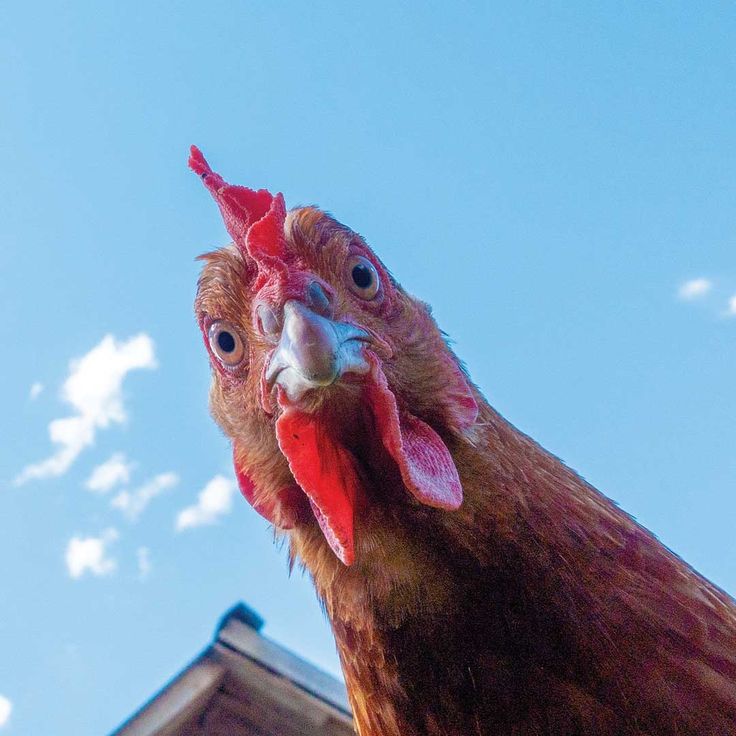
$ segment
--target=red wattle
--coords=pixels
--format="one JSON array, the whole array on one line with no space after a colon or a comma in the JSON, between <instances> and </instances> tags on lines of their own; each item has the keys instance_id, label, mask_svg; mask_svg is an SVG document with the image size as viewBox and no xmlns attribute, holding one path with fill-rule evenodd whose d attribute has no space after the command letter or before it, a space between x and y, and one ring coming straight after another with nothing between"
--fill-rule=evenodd
<instances>
[{"instance_id":1,"label":"red wattle","mask_svg":"<svg viewBox=\"0 0 736 736\"><path fill-rule=\"evenodd\" d=\"M354 509L360 489L360 483L354 458L346 449L332 439L318 419L295 408L287 407L276 423L276 433L280 448L287 460L291 471L297 483L308 496L317 520L328 543L336 555L344 564L349 565L354 561Z\"/></svg>"},{"instance_id":2,"label":"red wattle","mask_svg":"<svg viewBox=\"0 0 736 736\"><path fill-rule=\"evenodd\" d=\"M277 495L278 500L274 502L260 502L256 500L257 490L253 481L242 469L237 459L237 451L234 447L233 452L236 477L241 493L248 502L262 517L275 526L283 530L289 530L295 526L298 515L298 502L301 492L300 488L290 487L283 488Z\"/></svg>"}]
</instances>

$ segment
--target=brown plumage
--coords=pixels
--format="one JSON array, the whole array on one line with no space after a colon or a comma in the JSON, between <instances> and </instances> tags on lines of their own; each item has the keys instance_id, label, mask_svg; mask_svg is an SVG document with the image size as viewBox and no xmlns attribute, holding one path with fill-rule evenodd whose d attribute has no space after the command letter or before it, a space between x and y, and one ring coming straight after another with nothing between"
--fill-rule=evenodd
<instances>
[{"instance_id":1,"label":"brown plumage","mask_svg":"<svg viewBox=\"0 0 736 736\"><path fill-rule=\"evenodd\" d=\"M467 381L424 304L404 293L358 236L315 208L296 209L277 222L278 247L265 256L248 231L265 212L250 213L249 190L231 188L196 159L194 167L218 200L236 244L206 256L195 307L213 363L212 415L234 443L236 467L247 499L287 535L292 557L306 566L332 624L360 736L577 735L723 735L736 733L736 605L595 489L497 414ZM291 398L278 381L264 379L284 332L282 311L288 301L322 309L332 323L358 325L366 331L373 373L349 373ZM388 442L383 398L394 396L408 456L419 426L431 448L440 442L457 470L463 494L459 509L446 497L425 495L421 481L413 491L399 451ZM370 260L381 283L380 302L359 299L343 264L358 253ZM244 358L236 367L222 365L215 324L226 326L244 346ZM385 375L386 391L366 388L374 375ZM292 448L288 442L305 442L307 430L314 432L314 444ZM264 328L264 298L276 323ZM437 487L453 474L439 469ZM479 412L466 423L473 398ZM274 278L274 257L285 265ZM296 454L317 450L308 462ZM240 231L233 224L236 214L245 224ZM308 280L289 281L297 271Z\"/></svg>"}]
</instances>

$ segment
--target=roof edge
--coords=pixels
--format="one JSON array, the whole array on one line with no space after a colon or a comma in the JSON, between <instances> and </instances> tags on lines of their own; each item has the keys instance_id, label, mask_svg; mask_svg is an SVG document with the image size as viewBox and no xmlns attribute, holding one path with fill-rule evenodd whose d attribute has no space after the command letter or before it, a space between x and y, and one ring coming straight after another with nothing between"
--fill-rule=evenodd
<instances>
[{"instance_id":1,"label":"roof edge","mask_svg":"<svg viewBox=\"0 0 736 736\"><path fill-rule=\"evenodd\" d=\"M221 617L216 628L215 637L217 639L221 631L233 620L241 622L253 629L257 632L261 632L265 622L263 618L258 613L241 601L234 605Z\"/></svg>"},{"instance_id":2,"label":"roof edge","mask_svg":"<svg viewBox=\"0 0 736 736\"><path fill-rule=\"evenodd\" d=\"M132 716L110 735L113 736L176 736L185 722L211 698L226 676L226 668L211 655L211 648L208 648L135 712Z\"/></svg>"}]
</instances>

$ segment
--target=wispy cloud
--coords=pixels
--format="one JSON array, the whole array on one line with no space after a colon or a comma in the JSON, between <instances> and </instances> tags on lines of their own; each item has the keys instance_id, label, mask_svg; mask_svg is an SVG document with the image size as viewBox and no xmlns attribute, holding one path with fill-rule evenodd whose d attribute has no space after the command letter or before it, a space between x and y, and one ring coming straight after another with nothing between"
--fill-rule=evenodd
<instances>
[{"instance_id":1,"label":"wispy cloud","mask_svg":"<svg viewBox=\"0 0 736 736\"><path fill-rule=\"evenodd\" d=\"M681 300L688 301L692 301L703 297L709 293L713 286L712 281L704 277L699 277L685 282L678 288L678 295Z\"/></svg>"},{"instance_id":2,"label":"wispy cloud","mask_svg":"<svg viewBox=\"0 0 736 736\"><path fill-rule=\"evenodd\" d=\"M129 482L131 472L134 466L133 462L128 462L123 453L115 453L108 460L94 468L90 476L85 483L86 488L94 492L103 494L108 492L117 485L126 484Z\"/></svg>"},{"instance_id":3,"label":"wispy cloud","mask_svg":"<svg viewBox=\"0 0 736 736\"><path fill-rule=\"evenodd\" d=\"M736 294L731 296L728 302L726 313L726 316L731 317L736 317Z\"/></svg>"},{"instance_id":4,"label":"wispy cloud","mask_svg":"<svg viewBox=\"0 0 736 736\"><path fill-rule=\"evenodd\" d=\"M42 393L44 389L44 385L39 382L34 382L31 387L29 393L29 398L34 401Z\"/></svg>"},{"instance_id":5,"label":"wispy cloud","mask_svg":"<svg viewBox=\"0 0 736 736\"><path fill-rule=\"evenodd\" d=\"M120 510L132 521L136 521L153 499L168 489L176 485L180 481L176 473L168 472L156 476L133 491L126 490L121 492L112 499L111 505Z\"/></svg>"},{"instance_id":6,"label":"wispy cloud","mask_svg":"<svg viewBox=\"0 0 736 736\"><path fill-rule=\"evenodd\" d=\"M93 575L98 577L112 574L117 568L117 560L108 556L108 547L119 538L118 532L113 528L108 528L98 537L72 537L67 546L65 557L66 564L69 575L74 579L78 579L88 572Z\"/></svg>"},{"instance_id":7,"label":"wispy cloud","mask_svg":"<svg viewBox=\"0 0 736 736\"><path fill-rule=\"evenodd\" d=\"M122 390L123 380L130 371L137 369L151 369L156 367L153 342L149 336L142 333L126 341L119 342L111 335L105 336L100 343L82 357L71 362L70 371L61 391L62 399L73 407L75 413L71 416L53 420L49 425L50 440L60 448L46 460L25 467L14 481L21 485L29 480L59 476L65 473L83 450L94 442L97 431L125 421L127 416L123 403Z\"/></svg>"},{"instance_id":8,"label":"wispy cloud","mask_svg":"<svg viewBox=\"0 0 736 736\"><path fill-rule=\"evenodd\" d=\"M208 482L204 488L198 495L196 504L186 507L179 512L176 519L176 530L181 531L187 529L215 523L221 517L230 512L232 505L232 499L236 488L235 481L218 474Z\"/></svg>"},{"instance_id":9,"label":"wispy cloud","mask_svg":"<svg viewBox=\"0 0 736 736\"><path fill-rule=\"evenodd\" d=\"M150 557L150 548L143 546L137 549L136 554L138 566L138 572L139 580L143 581L147 579L152 569L152 565Z\"/></svg>"},{"instance_id":10,"label":"wispy cloud","mask_svg":"<svg viewBox=\"0 0 736 736\"><path fill-rule=\"evenodd\" d=\"M0 728L6 726L9 722L13 707L12 703L7 697L0 694Z\"/></svg>"}]
</instances>

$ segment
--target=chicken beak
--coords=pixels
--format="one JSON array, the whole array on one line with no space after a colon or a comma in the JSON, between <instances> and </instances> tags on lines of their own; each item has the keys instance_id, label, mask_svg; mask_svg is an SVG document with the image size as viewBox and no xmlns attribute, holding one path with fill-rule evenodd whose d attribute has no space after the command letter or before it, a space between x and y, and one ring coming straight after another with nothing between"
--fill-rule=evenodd
<instances>
[{"instance_id":1,"label":"chicken beak","mask_svg":"<svg viewBox=\"0 0 736 736\"><path fill-rule=\"evenodd\" d=\"M282 330L279 342L270 360L265 376L269 388L278 385L284 390L289 401L298 401L307 391L331 385L346 373L363 374L368 373L369 365L364 356L362 346L370 338L366 331L348 323L334 321L318 314L299 301L291 300L284 305Z\"/></svg>"}]
</instances>

